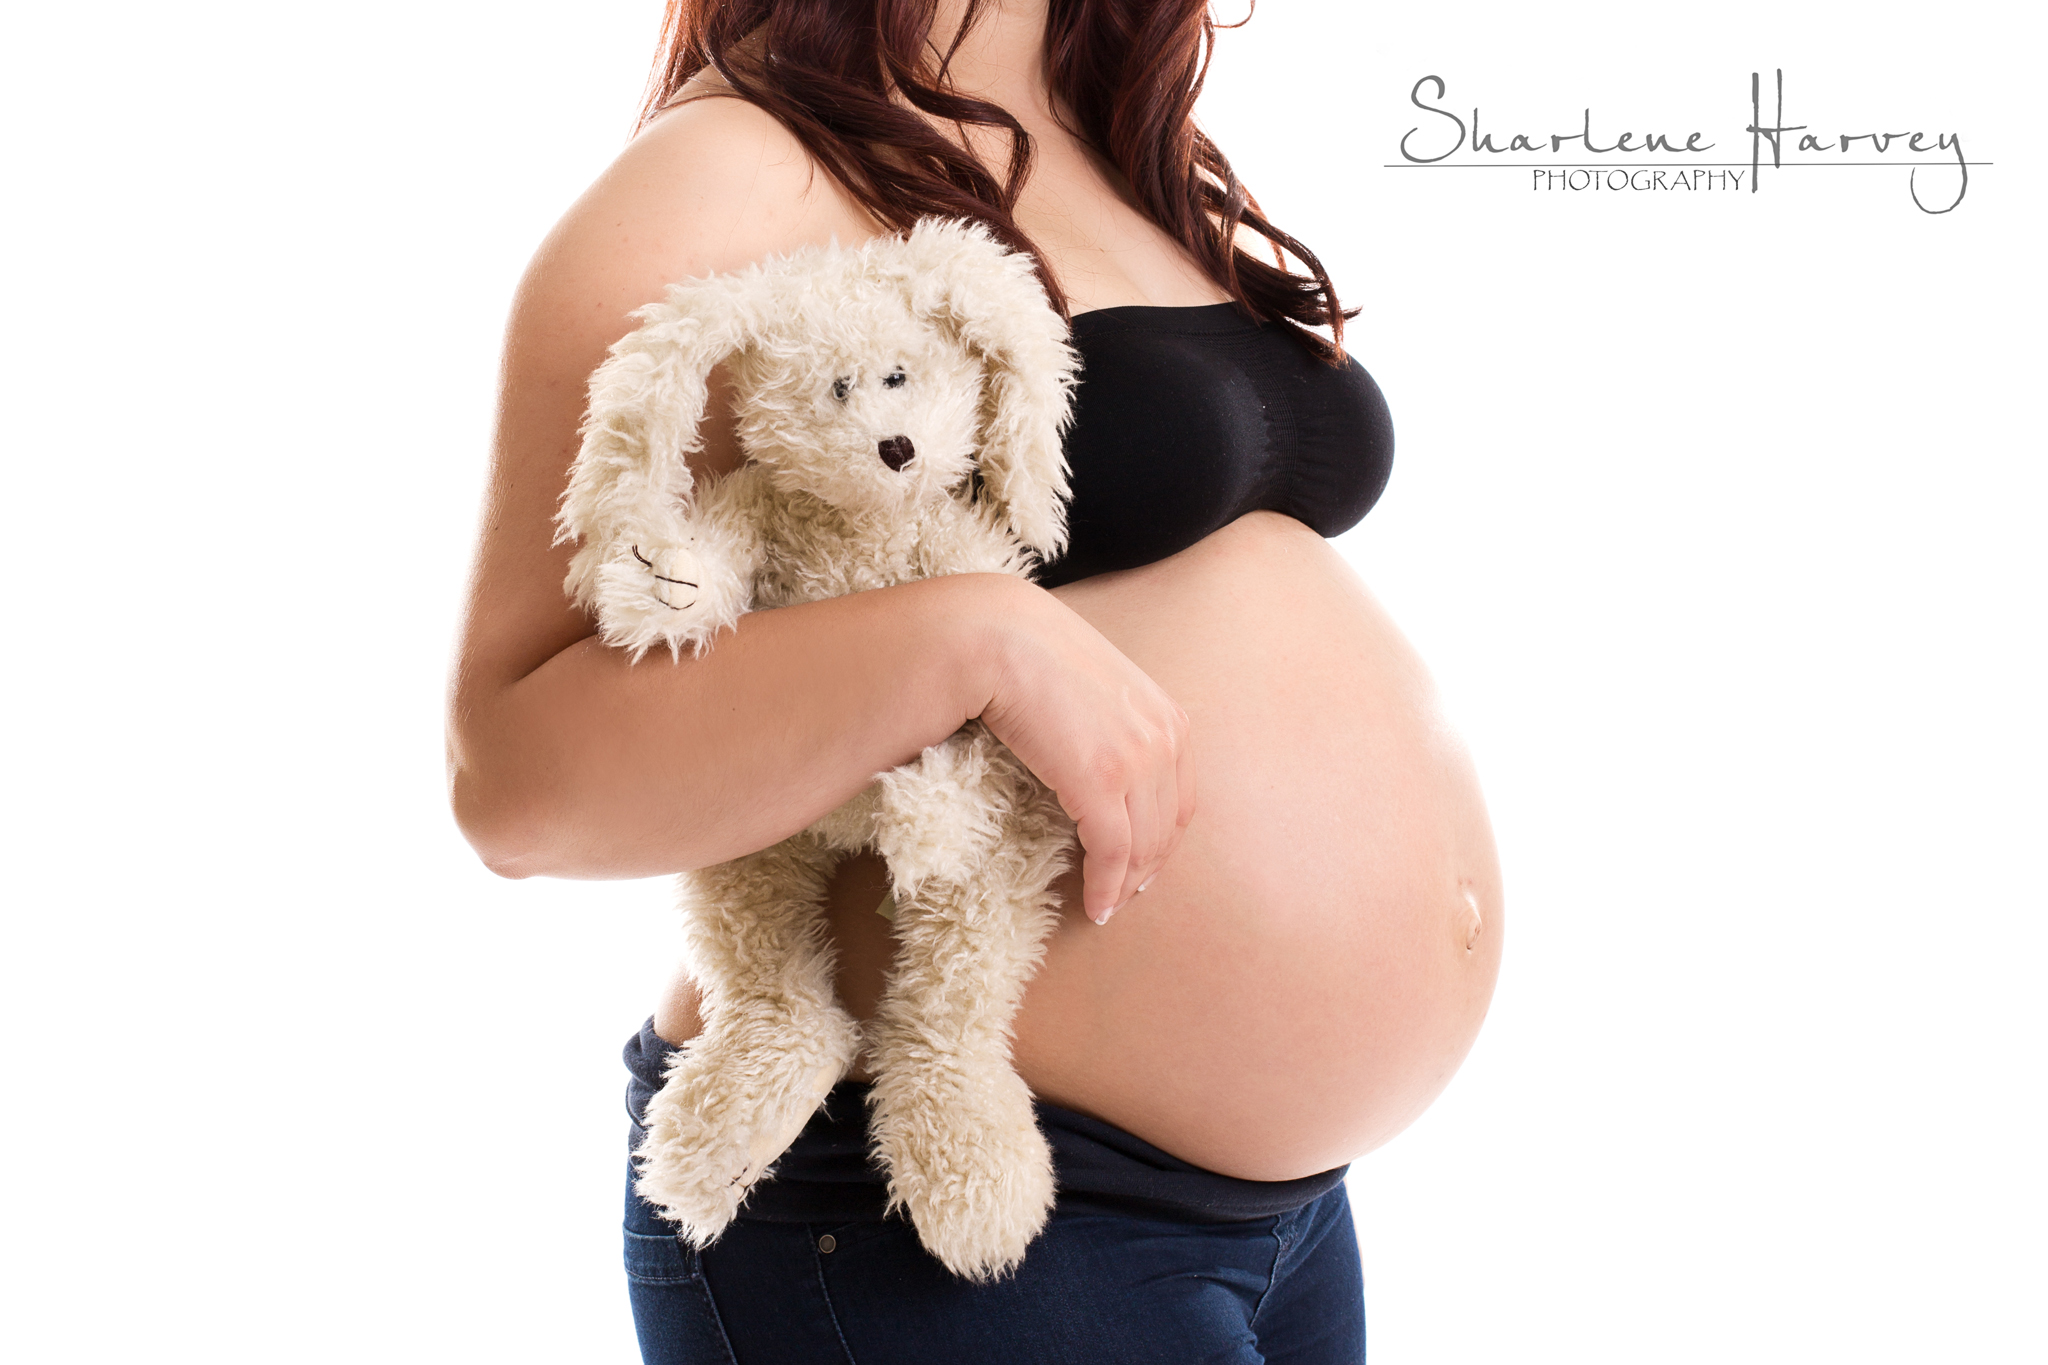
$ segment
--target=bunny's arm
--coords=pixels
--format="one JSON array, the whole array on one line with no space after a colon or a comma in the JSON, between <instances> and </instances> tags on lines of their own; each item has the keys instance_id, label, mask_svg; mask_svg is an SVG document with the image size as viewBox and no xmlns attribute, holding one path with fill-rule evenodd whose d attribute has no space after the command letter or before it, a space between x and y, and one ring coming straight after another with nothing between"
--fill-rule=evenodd
<instances>
[{"instance_id":1,"label":"bunny's arm","mask_svg":"<svg viewBox=\"0 0 2048 1365\"><path fill-rule=\"evenodd\" d=\"M674 286L666 299L635 312L642 325L617 341L591 378L581 441L557 514L557 542L577 544L564 584L571 597L595 617L602 639L637 658L660 645L676 656L701 653L751 605L750 586L760 547L745 511L759 500L734 496L733 480L751 487L744 468L717 484L699 506L694 468L704 452L703 429L712 404L714 371L740 344L746 328L737 282L729 275Z\"/></svg>"},{"instance_id":2,"label":"bunny's arm","mask_svg":"<svg viewBox=\"0 0 2048 1365\"><path fill-rule=\"evenodd\" d=\"M756 513L758 470L743 468L708 487L693 515L648 530L644 539L616 539L587 576L588 589L578 597L596 611L601 639L637 658L651 647L665 647L673 657L706 652L719 632L729 630L753 604L753 586L766 546Z\"/></svg>"}]
</instances>

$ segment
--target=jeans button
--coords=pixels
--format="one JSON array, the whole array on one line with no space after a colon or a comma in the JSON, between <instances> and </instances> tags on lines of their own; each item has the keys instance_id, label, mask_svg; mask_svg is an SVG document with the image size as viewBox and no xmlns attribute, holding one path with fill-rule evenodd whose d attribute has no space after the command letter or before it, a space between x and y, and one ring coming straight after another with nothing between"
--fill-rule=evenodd
<instances>
[{"instance_id":1,"label":"jeans button","mask_svg":"<svg viewBox=\"0 0 2048 1365\"><path fill-rule=\"evenodd\" d=\"M836 1250L836 1238L830 1234L824 1234L817 1240L817 1250L821 1253L828 1254Z\"/></svg>"}]
</instances>

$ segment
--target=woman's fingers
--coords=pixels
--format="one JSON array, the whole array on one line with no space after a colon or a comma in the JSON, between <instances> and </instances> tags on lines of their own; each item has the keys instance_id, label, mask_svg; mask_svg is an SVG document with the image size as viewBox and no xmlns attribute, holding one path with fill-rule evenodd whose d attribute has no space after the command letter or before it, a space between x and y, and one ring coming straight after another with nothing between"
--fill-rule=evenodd
<instances>
[{"instance_id":1,"label":"woman's fingers","mask_svg":"<svg viewBox=\"0 0 2048 1365\"><path fill-rule=\"evenodd\" d=\"M1122 905L1128 904L1157 872L1177 842L1178 829L1175 823L1177 774L1172 738L1169 734L1156 741L1161 751L1152 756L1151 781L1134 785L1127 800L1134 832L1132 862L1126 877Z\"/></svg>"},{"instance_id":2,"label":"woman's fingers","mask_svg":"<svg viewBox=\"0 0 2048 1365\"><path fill-rule=\"evenodd\" d=\"M1177 705L1170 710L1168 740L1170 747L1169 761L1159 764L1154 799L1154 808L1160 831L1160 843L1139 884L1140 891L1154 877L1176 848L1193 813L1193 767L1188 756L1188 717Z\"/></svg>"},{"instance_id":3,"label":"woman's fingers","mask_svg":"<svg viewBox=\"0 0 2048 1365\"><path fill-rule=\"evenodd\" d=\"M1192 764L1186 753L1186 716L1178 707L1166 702L1166 719L1158 724L1139 724L1124 737L1127 750L1097 766L1103 776L1098 789L1079 803L1084 810L1102 812L1093 820L1076 822L1083 849L1084 910L1098 923L1106 923L1110 914L1124 907L1154 878L1175 849L1193 811Z\"/></svg>"},{"instance_id":4,"label":"woman's fingers","mask_svg":"<svg viewBox=\"0 0 2048 1365\"><path fill-rule=\"evenodd\" d=\"M1176 758L1176 794L1177 800L1176 843L1193 818L1197 807L1195 769L1190 745L1191 729L1189 719L1183 710L1179 714L1182 736Z\"/></svg>"},{"instance_id":5,"label":"woman's fingers","mask_svg":"<svg viewBox=\"0 0 2048 1365\"><path fill-rule=\"evenodd\" d=\"M1098 811L1077 820L1077 834L1083 847L1083 910L1096 924L1105 924L1125 897L1123 889L1127 879L1129 865L1130 831L1127 813L1121 806L1103 802Z\"/></svg>"},{"instance_id":6,"label":"woman's fingers","mask_svg":"<svg viewBox=\"0 0 2048 1365\"><path fill-rule=\"evenodd\" d=\"M1138 889L1150 875L1158 857L1157 822L1155 815L1156 800L1150 783L1133 787L1126 795L1126 809L1133 832L1133 852L1118 890L1118 896L1114 909L1121 910L1137 893Z\"/></svg>"},{"instance_id":7,"label":"woman's fingers","mask_svg":"<svg viewBox=\"0 0 2048 1365\"><path fill-rule=\"evenodd\" d=\"M1174 817L1179 807L1177 766L1155 742L1133 742L1128 753L1098 761L1085 788L1063 792L1055 786L1063 805L1074 818L1083 853L1083 907L1090 919L1102 924L1130 901L1159 868L1177 841L1179 830Z\"/></svg>"}]
</instances>

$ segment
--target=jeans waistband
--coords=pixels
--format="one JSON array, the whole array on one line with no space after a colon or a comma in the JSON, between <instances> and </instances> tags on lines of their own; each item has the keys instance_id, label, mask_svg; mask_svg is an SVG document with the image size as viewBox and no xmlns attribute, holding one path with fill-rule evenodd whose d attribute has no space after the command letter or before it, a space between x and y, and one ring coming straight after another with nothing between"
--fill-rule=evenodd
<instances>
[{"instance_id":1,"label":"jeans waistband","mask_svg":"<svg viewBox=\"0 0 2048 1365\"><path fill-rule=\"evenodd\" d=\"M1274 1182L1240 1180L1192 1165L1103 1120L1039 1101L1036 1116L1052 1150L1060 1207L1102 1209L1191 1222L1249 1221L1297 1209L1340 1185L1348 1166L1294 1180ZM750 1193L742 1216L760 1221L790 1223L880 1220L887 1203L885 1175L868 1160L865 1083L843 1082L837 1085L771 1173ZM635 1147L641 1138L645 1106L660 1086L671 1047L654 1032L651 1018L625 1046L624 1059L631 1076L626 1096Z\"/></svg>"}]
</instances>

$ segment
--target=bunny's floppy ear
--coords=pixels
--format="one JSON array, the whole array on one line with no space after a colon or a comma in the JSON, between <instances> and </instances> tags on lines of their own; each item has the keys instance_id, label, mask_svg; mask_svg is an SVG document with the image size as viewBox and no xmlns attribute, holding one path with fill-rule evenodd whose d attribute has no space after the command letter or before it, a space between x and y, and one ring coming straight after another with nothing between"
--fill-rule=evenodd
<instances>
[{"instance_id":1,"label":"bunny's floppy ear","mask_svg":"<svg viewBox=\"0 0 2048 1365\"><path fill-rule=\"evenodd\" d=\"M979 457L983 494L1020 542L1047 560L1056 556L1065 546L1068 475L1061 438L1069 416L1079 360L1067 343L1067 326L1049 304L1028 256L1007 250L980 225L929 218L918 223L904 240L870 243L905 292L914 314L940 324L982 361L987 378Z\"/></svg>"},{"instance_id":2,"label":"bunny's floppy ear","mask_svg":"<svg viewBox=\"0 0 2048 1365\"><path fill-rule=\"evenodd\" d=\"M561 502L555 543L579 542L565 586L580 606L595 611L609 632L618 626L602 588L607 566L632 564L636 548L689 544L693 479L686 460L701 447L698 429L708 403L708 377L712 367L745 345L751 333L749 304L758 284L749 278L725 276L673 285L666 299L636 312L643 325L617 342L590 381L590 405L581 429L582 443Z\"/></svg>"}]
</instances>

